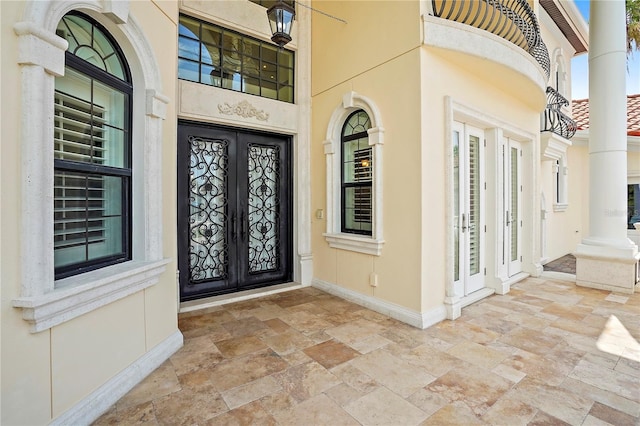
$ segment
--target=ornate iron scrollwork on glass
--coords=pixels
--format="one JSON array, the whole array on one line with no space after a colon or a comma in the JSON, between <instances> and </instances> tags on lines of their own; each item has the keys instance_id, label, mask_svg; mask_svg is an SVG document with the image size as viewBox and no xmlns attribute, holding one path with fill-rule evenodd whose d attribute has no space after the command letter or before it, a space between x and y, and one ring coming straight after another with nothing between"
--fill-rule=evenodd
<instances>
[{"instance_id":1,"label":"ornate iron scrollwork on glass","mask_svg":"<svg viewBox=\"0 0 640 426\"><path fill-rule=\"evenodd\" d=\"M189 135L190 152L189 213L189 238L190 282L197 283L214 279L227 278L228 248L226 227L227 219L227 210L228 140L208 139Z\"/></svg>"},{"instance_id":2,"label":"ornate iron scrollwork on glass","mask_svg":"<svg viewBox=\"0 0 640 426\"><path fill-rule=\"evenodd\" d=\"M278 255L280 244L280 237L278 228L280 196L278 191L280 178L279 147L275 146L263 146L249 143L248 154L248 218L249 272L254 273L278 269L280 260Z\"/></svg>"}]
</instances>

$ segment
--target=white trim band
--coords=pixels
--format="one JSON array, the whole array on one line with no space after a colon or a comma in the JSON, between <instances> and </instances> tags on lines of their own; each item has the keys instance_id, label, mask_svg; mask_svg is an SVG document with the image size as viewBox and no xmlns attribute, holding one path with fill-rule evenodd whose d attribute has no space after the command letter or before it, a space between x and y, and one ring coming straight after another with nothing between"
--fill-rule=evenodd
<instances>
[{"instance_id":1,"label":"white trim band","mask_svg":"<svg viewBox=\"0 0 640 426\"><path fill-rule=\"evenodd\" d=\"M132 261L114 265L57 281L58 289L42 295L27 297L20 297L13 300L13 306L23 308L23 318L31 324L31 332L36 333L50 328L149 287L157 283L160 274L164 272L166 265L171 259L164 259L157 261Z\"/></svg>"}]
</instances>

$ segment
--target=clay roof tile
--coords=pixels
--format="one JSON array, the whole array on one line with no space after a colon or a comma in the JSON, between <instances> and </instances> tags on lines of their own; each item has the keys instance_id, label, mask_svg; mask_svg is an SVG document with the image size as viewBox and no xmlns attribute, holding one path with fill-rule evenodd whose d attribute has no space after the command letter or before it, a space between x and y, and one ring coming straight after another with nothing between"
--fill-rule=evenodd
<instances>
[{"instance_id":1,"label":"clay roof tile","mask_svg":"<svg viewBox=\"0 0 640 426\"><path fill-rule=\"evenodd\" d=\"M627 134L630 136L640 136L640 94L627 95ZM572 100L572 110L573 118L576 122L579 130L587 129L589 126L589 100L587 99Z\"/></svg>"}]
</instances>

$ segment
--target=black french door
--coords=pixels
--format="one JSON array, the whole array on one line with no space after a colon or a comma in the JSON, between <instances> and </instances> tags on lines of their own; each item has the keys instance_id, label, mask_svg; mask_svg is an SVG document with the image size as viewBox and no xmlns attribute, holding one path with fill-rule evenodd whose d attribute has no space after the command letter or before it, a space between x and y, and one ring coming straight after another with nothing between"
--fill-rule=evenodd
<instances>
[{"instance_id":1,"label":"black french door","mask_svg":"<svg viewBox=\"0 0 640 426\"><path fill-rule=\"evenodd\" d=\"M291 264L292 242L290 138L182 122L178 126L178 265L180 273L180 298L184 301L291 281Z\"/></svg>"}]
</instances>

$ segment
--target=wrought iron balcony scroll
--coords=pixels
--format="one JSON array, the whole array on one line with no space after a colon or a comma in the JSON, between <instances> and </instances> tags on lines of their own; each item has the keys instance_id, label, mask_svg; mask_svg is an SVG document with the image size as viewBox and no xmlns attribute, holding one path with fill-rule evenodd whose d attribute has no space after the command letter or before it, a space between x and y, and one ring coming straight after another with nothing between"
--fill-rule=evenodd
<instances>
[{"instance_id":1,"label":"wrought iron balcony scroll","mask_svg":"<svg viewBox=\"0 0 640 426\"><path fill-rule=\"evenodd\" d=\"M550 61L547 48L541 37L539 25L536 16L526 0L432 0L432 7L434 16L462 23L491 32L520 47L529 53L543 68L548 79L550 71Z\"/></svg>"},{"instance_id":2,"label":"wrought iron balcony scroll","mask_svg":"<svg viewBox=\"0 0 640 426\"><path fill-rule=\"evenodd\" d=\"M577 130L577 125L574 120L562 112L562 107L569 107L569 101L551 87L547 87L546 91L547 97L547 106L542 114L541 132L549 131L557 134L566 139L573 137Z\"/></svg>"}]
</instances>

